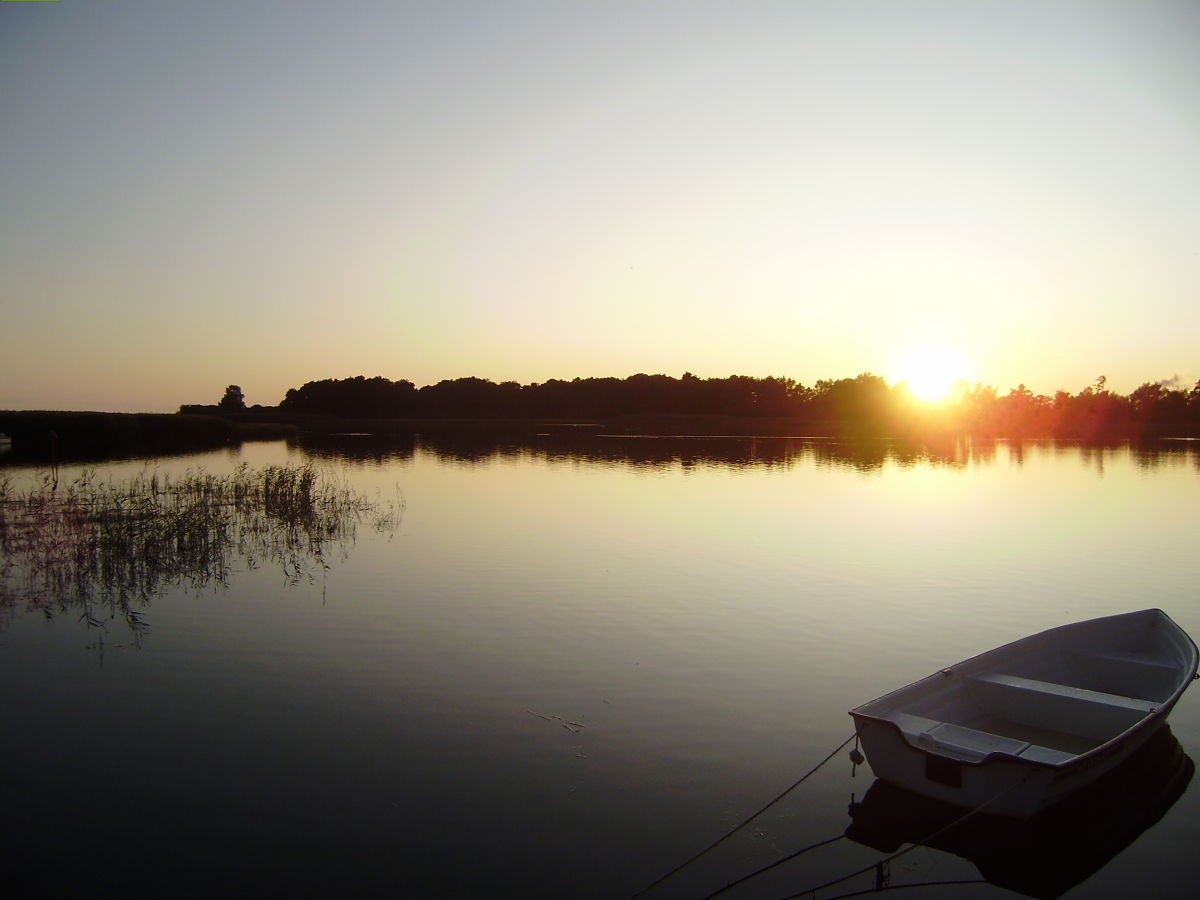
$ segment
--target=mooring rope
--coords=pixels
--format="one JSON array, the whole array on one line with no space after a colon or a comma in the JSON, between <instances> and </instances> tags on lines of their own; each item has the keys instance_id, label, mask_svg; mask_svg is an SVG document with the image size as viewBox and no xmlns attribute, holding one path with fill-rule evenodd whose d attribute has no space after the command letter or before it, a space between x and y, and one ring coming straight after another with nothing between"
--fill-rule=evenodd
<instances>
[{"instance_id":1,"label":"mooring rope","mask_svg":"<svg viewBox=\"0 0 1200 900\"><path fill-rule=\"evenodd\" d=\"M846 837L844 833L831 838L814 843L774 861L768 865L726 884L725 886L705 896L702 900L711 900L732 888L796 858L810 851L836 842Z\"/></svg>"},{"instance_id":2,"label":"mooring rope","mask_svg":"<svg viewBox=\"0 0 1200 900\"><path fill-rule=\"evenodd\" d=\"M900 851L876 861L862 868L841 877L789 895L781 900L795 900L810 895L815 896L816 892L887 865L897 859L937 838L983 810L994 802L1026 782L1032 773L1027 773L1019 780L998 792L983 803L969 810L959 817L934 831Z\"/></svg>"},{"instance_id":3,"label":"mooring rope","mask_svg":"<svg viewBox=\"0 0 1200 900\"><path fill-rule=\"evenodd\" d=\"M835 896L828 900L847 900L851 898L873 894L917 888L952 886L986 885L991 883L986 879L957 879L932 882L918 882L869 888Z\"/></svg>"},{"instance_id":4,"label":"mooring rope","mask_svg":"<svg viewBox=\"0 0 1200 900\"><path fill-rule=\"evenodd\" d=\"M762 807L715 841L657 879L630 896L629 900L633 900L645 894L696 861L739 831L786 796L832 759L835 755L855 739L856 734L852 734L799 779Z\"/></svg>"}]
</instances>

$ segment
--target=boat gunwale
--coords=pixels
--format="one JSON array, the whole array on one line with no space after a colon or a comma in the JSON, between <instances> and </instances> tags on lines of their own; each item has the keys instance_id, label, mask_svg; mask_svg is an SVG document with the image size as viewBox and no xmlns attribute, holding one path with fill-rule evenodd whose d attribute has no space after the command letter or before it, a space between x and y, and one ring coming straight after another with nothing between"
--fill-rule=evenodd
<instances>
[{"instance_id":1,"label":"boat gunwale","mask_svg":"<svg viewBox=\"0 0 1200 900\"><path fill-rule=\"evenodd\" d=\"M903 744L922 754L953 760L960 765L975 767L1004 762L1053 771L1059 777L1076 769L1087 768L1089 764L1107 755L1139 731L1153 731L1163 724L1176 703L1193 680L1197 680L1200 653L1194 640L1162 608L1150 608L1056 626L1006 643L974 655L886 693L849 711L855 722L856 738L859 734L859 720L886 725L894 730ZM1181 669L1180 679L1170 695L1151 712L1114 736L1081 754L1060 762L1051 762L1022 757L1004 750L992 750L978 759L961 758L912 744L898 723L888 718L861 710L898 693L909 690L927 681L948 675L957 668L1027 641L1074 628L1089 622L1148 614L1157 614L1160 621L1164 621L1186 642L1183 649L1190 650L1190 673L1186 660Z\"/></svg>"}]
</instances>

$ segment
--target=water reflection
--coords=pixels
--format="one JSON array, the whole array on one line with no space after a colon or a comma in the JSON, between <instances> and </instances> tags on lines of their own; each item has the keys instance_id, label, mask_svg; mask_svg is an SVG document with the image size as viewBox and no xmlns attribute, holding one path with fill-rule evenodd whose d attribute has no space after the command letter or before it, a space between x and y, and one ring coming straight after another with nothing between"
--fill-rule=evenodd
<instances>
[{"instance_id":1,"label":"water reflection","mask_svg":"<svg viewBox=\"0 0 1200 900\"><path fill-rule=\"evenodd\" d=\"M327 434L306 434L296 443L305 453L314 458L371 464L381 466L393 461L404 461L413 458L416 445L416 435L409 433L331 433Z\"/></svg>"},{"instance_id":2,"label":"water reflection","mask_svg":"<svg viewBox=\"0 0 1200 900\"><path fill-rule=\"evenodd\" d=\"M1119 768L1105 776L1086 791L1073 796L1030 821L1021 822L980 813L956 824L965 811L876 780L860 803L851 804L852 821L845 834L854 841L891 855L905 844L922 844L970 860L992 884L1036 898L1056 898L1093 875L1160 819L1184 793L1194 773L1194 764L1166 725L1149 742Z\"/></svg>"},{"instance_id":3,"label":"water reflection","mask_svg":"<svg viewBox=\"0 0 1200 900\"><path fill-rule=\"evenodd\" d=\"M604 434L596 425L573 428L560 427L533 434L516 428L461 428L414 433L305 435L297 446L314 457L382 465L390 461L411 459L417 452L429 453L443 463L475 465L502 459L528 458L550 462L589 463L655 470L682 468L685 472L700 467L743 469L785 469L811 463L819 467L873 473L891 465L906 469L924 465L954 469L993 464L1001 458L1022 467L1030 457L1078 452L1085 465L1103 475L1106 465L1130 457L1141 470L1153 470L1169 465L1191 464L1200 469L1200 446L1180 441L1115 442L1103 445L1047 440L1012 441L950 437L935 441L754 436L672 436Z\"/></svg>"},{"instance_id":4,"label":"water reflection","mask_svg":"<svg viewBox=\"0 0 1200 900\"><path fill-rule=\"evenodd\" d=\"M820 466L854 469L865 472L876 471L891 463L907 467L923 463L957 466L994 454L996 445L980 446L965 440L942 445L915 444L886 440L847 441L843 439L724 436L675 436L576 434L558 432L518 438L492 435L422 434L417 437L417 446L444 462L480 463L499 458L530 457L551 462L581 462L652 469L712 467L742 469L788 468L811 461Z\"/></svg>"},{"instance_id":5,"label":"water reflection","mask_svg":"<svg viewBox=\"0 0 1200 900\"><path fill-rule=\"evenodd\" d=\"M540 460L596 463L654 469L707 466L770 469L812 462L821 467L848 468L869 474L890 465L907 468L926 464L954 468L993 464L999 457L1023 467L1029 458L1077 452L1086 466L1102 475L1112 463L1130 458L1141 470L1155 470L1168 465L1188 465L1200 472L1200 440L1186 439L1092 442L1046 439L1011 440L950 435L921 440L849 438L814 436L713 436L615 434L594 423L543 423L535 433L528 424L462 421L414 430L393 422L378 432L305 432L287 443L313 458L382 466L391 462L411 460L418 451L428 452L443 462L473 464L525 456ZM64 461L43 448L27 447L20 453L0 456L4 466L56 465ZM71 456L75 463L130 458L99 449Z\"/></svg>"},{"instance_id":6,"label":"water reflection","mask_svg":"<svg viewBox=\"0 0 1200 900\"><path fill-rule=\"evenodd\" d=\"M223 477L244 460L255 466L303 462L340 473L367 498L401 489L409 504L394 540L378 539L365 521L321 604L323 567L307 563L317 585L285 593L265 556L255 574L233 553L226 557L229 587L196 599L169 588L147 613L155 628L151 652L114 654L103 668L78 650L84 606L46 596L54 623L23 617L0 638L0 710L8 769L21 774L4 796L9 820L23 824L10 849L10 894L77 895L94 886L100 858L107 886L179 886L216 896L234 880L256 895L619 897L703 846L846 736L845 710L881 685L912 682L931 666L1064 621L1159 604L1198 634L1193 537L1199 528L1193 471L1174 462L1150 479L1117 447L1102 485L1077 452L1032 445L1024 470L1012 464L1006 442L929 447L812 439L670 439L602 437L562 428L566 434L319 436L157 463L175 478L201 463ZM752 865L749 858L845 832L847 791L868 786L832 765L814 788L746 838L746 864L719 854L693 874L694 898ZM1150 881L1188 883L1195 792L1082 889L1120 896L1131 868ZM797 870L775 872L779 891L842 874L881 854L844 839ZM1198 715L1192 705L1173 713L1176 732L1192 756ZM92 612L120 642L121 611L92 600ZM929 849L920 853L954 876L971 864ZM99 470L121 484L144 468L130 461ZM321 555L331 565L343 551L326 539ZM13 480L26 486L37 473L12 466ZM80 472L63 467L60 496ZM1161 460L1194 460L1191 448Z\"/></svg>"}]
</instances>

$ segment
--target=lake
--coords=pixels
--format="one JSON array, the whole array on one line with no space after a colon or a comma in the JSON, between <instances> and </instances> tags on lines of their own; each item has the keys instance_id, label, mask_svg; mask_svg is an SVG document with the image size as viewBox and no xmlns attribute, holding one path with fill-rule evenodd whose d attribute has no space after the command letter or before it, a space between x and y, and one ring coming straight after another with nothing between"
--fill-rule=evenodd
<instances>
[{"instance_id":1,"label":"lake","mask_svg":"<svg viewBox=\"0 0 1200 900\"><path fill-rule=\"evenodd\" d=\"M399 514L387 528L360 522L307 571L235 558L223 580L163 585L136 607L148 630L139 636L118 620L91 626L71 604L44 612L11 597L0 635L0 722L3 728L6 882L17 895L547 897L626 898L705 847L776 796L852 734L847 709L991 646L1079 619L1156 606L1200 638L1196 543L1200 528L1200 442L1093 448L1043 443L952 443L934 448L810 439L605 437L565 432L511 439L335 437L89 467L95 480L310 463ZM874 778L844 751L750 825L644 897L702 897L798 849L842 835ZM1110 860L1062 894L1067 897L1178 896L1194 890L1190 858L1200 844L1200 793L1187 780L1200 746L1200 690L1190 689L1170 719L1186 773ZM723 893L728 897L787 897L872 864L886 853L843 837ZM981 869L962 855L922 846L889 865L890 884L979 881ZM904 896L1014 896L1009 889L989 883L909 889ZM871 871L818 893L822 900L872 888ZM1009 860L1020 855L1018 838L986 842ZM3 470L20 486L45 472L11 465ZM62 466L63 487L82 469Z\"/></svg>"}]
</instances>

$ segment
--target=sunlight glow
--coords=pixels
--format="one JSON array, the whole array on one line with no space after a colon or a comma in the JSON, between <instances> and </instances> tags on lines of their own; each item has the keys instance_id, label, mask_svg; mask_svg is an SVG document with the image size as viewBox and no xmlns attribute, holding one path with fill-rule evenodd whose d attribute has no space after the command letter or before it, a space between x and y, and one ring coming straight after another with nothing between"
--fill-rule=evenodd
<instances>
[{"instance_id":1,"label":"sunlight glow","mask_svg":"<svg viewBox=\"0 0 1200 900\"><path fill-rule=\"evenodd\" d=\"M926 347L913 351L901 364L899 372L900 380L906 383L910 392L917 398L929 402L941 401L949 396L957 383L967 379L967 363L961 353L946 347Z\"/></svg>"}]
</instances>

